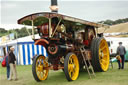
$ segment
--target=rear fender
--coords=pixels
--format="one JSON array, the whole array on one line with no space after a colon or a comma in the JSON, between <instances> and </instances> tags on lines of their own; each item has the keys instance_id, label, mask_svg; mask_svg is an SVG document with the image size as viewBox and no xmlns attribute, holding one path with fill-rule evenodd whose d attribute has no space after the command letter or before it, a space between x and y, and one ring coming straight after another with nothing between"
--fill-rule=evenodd
<instances>
[{"instance_id":1,"label":"rear fender","mask_svg":"<svg viewBox=\"0 0 128 85\"><path fill-rule=\"evenodd\" d=\"M45 39L37 39L39 40L35 40L35 45L41 45L45 47L46 49L46 46L50 43Z\"/></svg>"}]
</instances>

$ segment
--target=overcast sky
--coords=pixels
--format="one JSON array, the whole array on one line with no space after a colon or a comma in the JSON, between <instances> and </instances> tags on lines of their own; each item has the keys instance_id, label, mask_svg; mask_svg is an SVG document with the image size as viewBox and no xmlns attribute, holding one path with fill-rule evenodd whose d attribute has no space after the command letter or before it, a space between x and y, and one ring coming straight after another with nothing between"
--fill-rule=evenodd
<instances>
[{"instance_id":1,"label":"overcast sky","mask_svg":"<svg viewBox=\"0 0 128 85\"><path fill-rule=\"evenodd\" d=\"M128 0L58 0L59 9L59 13L68 15L72 16L86 20L91 21L99 21L109 19L114 20L122 18L128 18ZM5 24L10 24L12 25L17 24L17 20L23 17L24 16L34 13L39 12L48 11L48 12L50 11L49 7L50 5L50 1L52 0L1 0L0 5L0 16L1 14L0 21L1 25L0 26L1 27Z\"/></svg>"}]
</instances>

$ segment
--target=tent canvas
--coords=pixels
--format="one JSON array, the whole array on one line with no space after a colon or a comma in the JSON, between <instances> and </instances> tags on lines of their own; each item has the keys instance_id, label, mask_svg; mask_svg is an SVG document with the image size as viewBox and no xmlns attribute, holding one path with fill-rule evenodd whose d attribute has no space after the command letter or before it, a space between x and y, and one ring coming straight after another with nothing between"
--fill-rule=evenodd
<instances>
[{"instance_id":1,"label":"tent canvas","mask_svg":"<svg viewBox=\"0 0 128 85\"><path fill-rule=\"evenodd\" d=\"M46 49L42 46L38 45L34 45L34 43L32 39L31 40L31 36L27 36L27 37L20 38L16 40L11 41L6 43L0 44L0 54L4 56L5 56L3 48L5 48L6 53L7 53L10 47L10 46L14 46L15 48L14 54L16 55L17 63L19 65L27 65L32 64L32 60L33 56L37 54L38 55L42 55L47 56Z\"/></svg>"}]
</instances>

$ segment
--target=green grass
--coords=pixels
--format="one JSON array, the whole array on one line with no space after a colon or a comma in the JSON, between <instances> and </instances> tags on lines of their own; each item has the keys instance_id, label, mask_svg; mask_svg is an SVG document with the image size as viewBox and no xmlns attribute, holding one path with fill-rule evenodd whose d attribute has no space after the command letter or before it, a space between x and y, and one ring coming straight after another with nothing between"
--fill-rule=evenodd
<instances>
[{"instance_id":1,"label":"green grass","mask_svg":"<svg viewBox=\"0 0 128 85\"><path fill-rule=\"evenodd\" d=\"M49 75L47 79L47 80L40 82L36 82L33 77L31 69L32 67L31 65L25 66L17 66L18 77L18 81L8 81L6 78L6 68L2 68L0 64L0 85L128 85L128 63L125 63L125 69L123 70L118 70L118 68L117 63L114 63L114 67L113 70L110 66L110 69L106 72L98 72L96 73L96 77L91 79L89 79L88 73L85 71L80 72L79 77L76 81L68 82L63 71L62 70L56 71L54 71L50 70Z\"/></svg>"}]
</instances>

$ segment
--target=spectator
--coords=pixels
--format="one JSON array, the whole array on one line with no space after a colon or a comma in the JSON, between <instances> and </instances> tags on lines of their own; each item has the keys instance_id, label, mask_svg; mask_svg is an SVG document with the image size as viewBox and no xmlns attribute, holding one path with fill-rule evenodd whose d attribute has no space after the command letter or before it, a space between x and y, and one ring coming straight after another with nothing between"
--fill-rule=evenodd
<instances>
[{"instance_id":1,"label":"spectator","mask_svg":"<svg viewBox=\"0 0 128 85\"><path fill-rule=\"evenodd\" d=\"M17 76L16 65L16 60L15 56L13 52L15 50L14 47L11 47L10 50L9 55L8 59L9 57L8 62L9 60L10 70L10 75L9 80L12 80L12 76L14 75L14 80L17 80Z\"/></svg>"},{"instance_id":2,"label":"spectator","mask_svg":"<svg viewBox=\"0 0 128 85\"><path fill-rule=\"evenodd\" d=\"M10 71L10 67L8 61L8 52L5 57L6 59L5 58L6 63L7 73L7 79L9 80Z\"/></svg>"},{"instance_id":3,"label":"spectator","mask_svg":"<svg viewBox=\"0 0 128 85\"><path fill-rule=\"evenodd\" d=\"M117 60L119 68L120 69L124 69L124 63L125 59L124 54L125 56L126 51L124 46L122 46L122 42L119 42L119 45L117 49L117 54L120 55L122 63L122 65L121 67L120 60Z\"/></svg>"}]
</instances>

